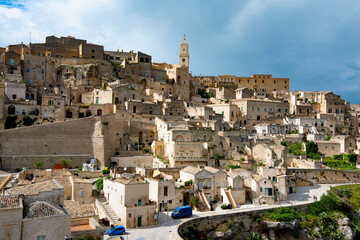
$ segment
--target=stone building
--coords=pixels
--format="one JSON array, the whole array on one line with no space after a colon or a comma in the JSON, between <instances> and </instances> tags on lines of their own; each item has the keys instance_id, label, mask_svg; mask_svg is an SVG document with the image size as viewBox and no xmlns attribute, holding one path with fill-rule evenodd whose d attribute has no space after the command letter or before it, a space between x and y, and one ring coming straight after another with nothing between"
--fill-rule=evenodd
<instances>
[{"instance_id":1,"label":"stone building","mask_svg":"<svg viewBox=\"0 0 360 240\"><path fill-rule=\"evenodd\" d=\"M149 183L145 181L143 177L139 175L128 174L124 173L120 177L113 180L107 179L104 180L104 194L106 199L113 210L120 218L125 227L128 228L156 225L157 223L156 219L157 209L157 205L149 200Z\"/></svg>"}]
</instances>

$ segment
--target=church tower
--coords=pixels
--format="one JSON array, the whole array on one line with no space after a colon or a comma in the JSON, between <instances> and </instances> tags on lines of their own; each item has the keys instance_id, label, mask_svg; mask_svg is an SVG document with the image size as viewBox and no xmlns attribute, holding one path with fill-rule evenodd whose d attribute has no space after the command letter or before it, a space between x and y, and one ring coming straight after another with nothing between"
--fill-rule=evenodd
<instances>
[{"instance_id":1,"label":"church tower","mask_svg":"<svg viewBox=\"0 0 360 240\"><path fill-rule=\"evenodd\" d=\"M188 49L189 47L186 41L186 38L184 33L184 39L180 46L179 63L180 65L188 68L189 66L189 58Z\"/></svg>"}]
</instances>

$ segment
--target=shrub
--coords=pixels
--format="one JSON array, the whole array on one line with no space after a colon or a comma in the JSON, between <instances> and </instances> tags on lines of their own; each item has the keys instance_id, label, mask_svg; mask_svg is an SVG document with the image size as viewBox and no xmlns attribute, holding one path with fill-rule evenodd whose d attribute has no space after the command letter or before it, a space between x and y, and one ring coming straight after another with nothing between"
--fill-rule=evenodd
<instances>
[{"instance_id":1,"label":"shrub","mask_svg":"<svg viewBox=\"0 0 360 240\"><path fill-rule=\"evenodd\" d=\"M69 168L71 164L71 160L63 158L62 157L59 161L59 163L60 163L62 167L67 168Z\"/></svg>"},{"instance_id":2,"label":"shrub","mask_svg":"<svg viewBox=\"0 0 360 240\"><path fill-rule=\"evenodd\" d=\"M246 158L242 157L241 156L240 161L244 162L246 160L244 159Z\"/></svg>"},{"instance_id":3,"label":"shrub","mask_svg":"<svg viewBox=\"0 0 360 240\"><path fill-rule=\"evenodd\" d=\"M97 180L96 183L96 188L98 192L102 192L101 191L103 188L103 178L101 178Z\"/></svg>"},{"instance_id":4,"label":"shrub","mask_svg":"<svg viewBox=\"0 0 360 240\"><path fill-rule=\"evenodd\" d=\"M34 164L35 167L37 168L41 168L43 165L43 161L36 161Z\"/></svg>"},{"instance_id":5,"label":"shrub","mask_svg":"<svg viewBox=\"0 0 360 240\"><path fill-rule=\"evenodd\" d=\"M149 154L150 153L150 149L149 148L145 148L144 150L143 148L143 152L146 154Z\"/></svg>"},{"instance_id":6,"label":"shrub","mask_svg":"<svg viewBox=\"0 0 360 240\"><path fill-rule=\"evenodd\" d=\"M226 210L227 209L231 209L231 206L228 204L223 204L222 206L221 204L221 209Z\"/></svg>"},{"instance_id":7,"label":"shrub","mask_svg":"<svg viewBox=\"0 0 360 240\"><path fill-rule=\"evenodd\" d=\"M216 153L215 156L216 161L217 160L224 159L224 156L219 153Z\"/></svg>"},{"instance_id":8,"label":"shrub","mask_svg":"<svg viewBox=\"0 0 360 240\"><path fill-rule=\"evenodd\" d=\"M198 196L194 196L191 200L191 202L192 206L193 206L197 208L198 208L200 203L199 202L199 197Z\"/></svg>"},{"instance_id":9,"label":"shrub","mask_svg":"<svg viewBox=\"0 0 360 240\"><path fill-rule=\"evenodd\" d=\"M277 221L282 222L290 222L296 219L301 219L301 213L297 212L294 208L288 208L280 207L276 209L271 209L265 214L263 218L269 220Z\"/></svg>"},{"instance_id":10,"label":"shrub","mask_svg":"<svg viewBox=\"0 0 360 240\"><path fill-rule=\"evenodd\" d=\"M17 127L16 120L19 118L16 116L10 116L6 117L5 125L5 129L17 128L15 127Z\"/></svg>"},{"instance_id":11,"label":"shrub","mask_svg":"<svg viewBox=\"0 0 360 240\"><path fill-rule=\"evenodd\" d=\"M351 198L352 194L350 190L347 188L345 187L340 190L342 195L343 196L349 199Z\"/></svg>"},{"instance_id":12,"label":"shrub","mask_svg":"<svg viewBox=\"0 0 360 240\"><path fill-rule=\"evenodd\" d=\"M290 145L289 149L289 153L293 155L301 155L305 153L304 151L303 153L303 146L301 142L300 142Z\"/></svg>"},{"instance_id":13,"label":"shrub","mask_svg":"<svg viewBox=\"0 0 360 240\"><path fill-rule=\"evenodd\" d=\"M341 210L342 204L340 200L336 196L332 194L327 194L329 195L323 195L321 196L320 201L312 203L307 209L307 213L312 215L317 216L321 213L324 212L338 211Z\"/></svg>"},{"instance_id":14,"label":"shrub","mask_svg":"<svg viewBox=\"0 0 360 240\"><path fill-rule=\"evenodd\" d=\"M103 173L105 175L110 173L110 169L106 169L106 171L104 168Z\"/></svg>"},{"instance_id":15,"label":"shrub","mask_svg":"<svg viewBox=\"0 0 360 240\"><path fill-rule=\"evenodd\" d=\"M189 180L184 182L184 185L187 186L191 186L193 182L192 183L192 179Z\"/></svg>"},{"instance_id":16,"label":"shrub","mask_svg":"<svg viewBox=\"0 0 360 240\"><path fill-rule=\"evenodd\" d=\"M32 118L28 116L24 116L23 119L23 125L26 126L30 126L34 124L34 122L38 119L36 118L32 119Z\"/></svg>"},{"instance_id":17,"label":"shrub","mask_svg":"<svg viewBox=\"0 0 360 240\"><path fill-rule=\"evenodd\" d=\"M281 145L285 146L289 146L288 145L286 141L281 141Z\"/></svg>"},{"instance_id":18,"label":"shrub","mask_svg":"<svg viewBox=\"0 0 360 240\"><path fill-rule=\"evenodd\" d=\"M241 166L235 165L230 164L232 165L227 165L226 168L234 169L238 169L242 167Z\"/></svg>"}]
</instances>

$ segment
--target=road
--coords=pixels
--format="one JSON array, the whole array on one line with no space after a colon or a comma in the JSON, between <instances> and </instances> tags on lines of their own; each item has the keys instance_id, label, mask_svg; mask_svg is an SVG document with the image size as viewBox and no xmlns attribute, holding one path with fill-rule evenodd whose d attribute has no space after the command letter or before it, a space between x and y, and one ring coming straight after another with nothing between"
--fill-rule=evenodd
<instances>
[{"instance_id":1,"label":"road","mask_svg":"<svg viewBox=\"0 0 360 240\"><path fill-rule=\"evenodd\" d=\"M193 217L201 217L210 216L227 213L245 212L250 210L259 209L268 209L280 206L284 206L285 207L295 205L299 205L307 203L312 202L315 195L319 201L321 195L325 194L330 188L330 186L342 185L344 184L322 184L320 185L301 187L296 187L296 193L288 194L288 200L279 203L274 205L266 205L258 206L251 204L243 205L239 208L227 210L219 210L207 212L203 212L193 211ZM172 235L177 229L177 225L184 221L188 219L172 219L169 212L168 216L166 212L159 214L159 224L155 226L146 227L130 229L127 229L127 234L123 236L125 240L163 240L172 239ZM108 237L107 235L103 238L106 240Z\"/></svg>"}]
</instances>

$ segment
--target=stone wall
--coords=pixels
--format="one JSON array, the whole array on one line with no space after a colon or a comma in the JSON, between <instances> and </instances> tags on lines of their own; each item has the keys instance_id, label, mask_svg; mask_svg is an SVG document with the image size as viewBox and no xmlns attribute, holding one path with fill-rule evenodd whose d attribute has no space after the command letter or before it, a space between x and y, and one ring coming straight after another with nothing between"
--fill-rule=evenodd
<instances>
[{"instance_id":1,"label":"stone wall","mask_svg":"<svg viewBox=\"0 0 360 240\"><path fill-rule=\"evenodd\" d=\"M330 169L310 169L288 168L287 171L287 175L292 175L294 174L298 177L320 184L328 184L332 183L333 184L340 183L359 182L360 180L360 172L356 171L349 171Z\"/></svg>"},{"instance_id":2,"label":"stone wall","mask_svg":"<svg viewBox=\"0 0 360 240\"><path fill-rule=\"evenodd\" d=\"M19 208L1 208L0 211L0 239L16 240L20 239L21 231L21 224L23 212L23 208L21 207L17 207Z\"/></svg>"},{"instance_id":3,"label":"stone wall","mask_svg":"<svg viewBox=\"0 0 360 240\"><path fill-rule=\"evenodd\" d=\"M64 158L72 160L71 165L73 167L82 166L82 163L89 161L92 156L93 158L92 134L94 127L94 118L85 118L81 119L55 123L51 123L33 126L0 131L0 146L1 168L7 170L25 167L33 168L36 161L43 160L43 168L54 168L54 164L59 163L59 159Z\"/></svg>"},{"instance_id":4,"label":"stone wall","mask_svg":"<svg viewBox=\"0 0 360 240\"><path fill-rule=\"evenodd\" d=\"M71 214L66 214L66 215L46 217L28 218L23 219L23 240L32 240L36 238L34 237L41 236L46 236L46 239L59 240L64 240L66 235L67 236L71 235Z\"/></svg>"},{"instance_id":5,"label":"stone wall","mask_svg":"<svg viewBox=\"0 0 360 240\"><path fill-rule=\"evenodd\" d=\"M233 213L227 213L224 210L224 214L216 215L212 216L202 217L193 218L180 224L178 227L177 231L172 237L177 240L183 239L182 236L192 228L198 231L209 231L224 223L231 225L236 228L241 230L240 234L233 238L236 239L247 239L252 232L258 232L260 225L256 218L266 213L268 209L272 208L274 207L269 207L264 209L258 210L253 210L241 212ZM292 206L298 210L303 211L307 208L309 204L301 204L303 205Z\"/></svg>"}]
</instances>

